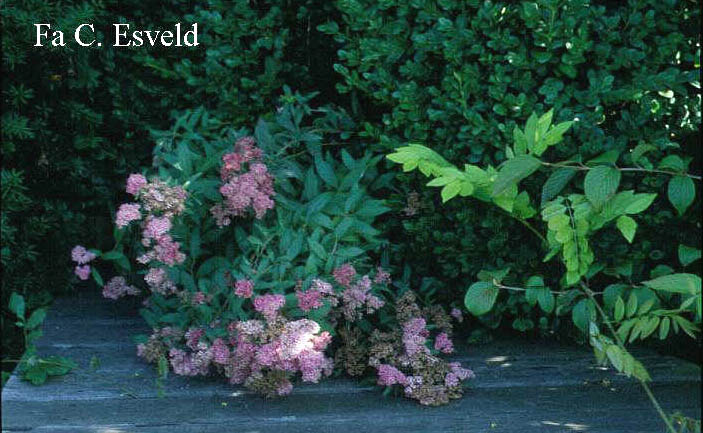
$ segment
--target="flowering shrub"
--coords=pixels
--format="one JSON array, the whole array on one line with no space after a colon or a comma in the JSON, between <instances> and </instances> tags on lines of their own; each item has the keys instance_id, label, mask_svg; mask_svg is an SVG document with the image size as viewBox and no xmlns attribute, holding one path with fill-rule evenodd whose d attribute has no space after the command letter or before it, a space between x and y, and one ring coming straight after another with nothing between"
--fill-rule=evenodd
<instances>
[{"instance_id":1,"label":"flowering shrub","mask_svg":"<svg viewBox=\"0 0 703 433\"><path fill-rule=\"evenodd\" d=\"M217 374L266 396L288 395L296 379L315 383L338 369L355 376L373 374L381 386L402 385L406 396L428 405L442 404L461 394L461 382L471 377L471 371L439 359L439 353L452 353L450 316L440 309L420 310L409 291L395 303L390 274L379 267L370 274L356 270L371 266L370 255L378 252L383 243L373 225L376 217L388 211L383 202L369 195L388 186L374 167L381 157L366 155L357 160L341 149L341 163L323 149L323 137L316 132L324 129L329 116L316 119L312 125L302 124L306 107L289 105L280 110L275 121L260 121L253 135L201 124L198 130L170 131L170 137L179 137L177 144L162 142L155 152L156 175L131 174L124 189L131 201L119 205L115 218L115 247L106 253L77 246L72 253L79 279L91 273L109 299L142 293L147 294L141 314L153 329L152 335L138 337L137 353L141 358L184 376ZM83 268L98 257L113 264L123 275L115 276L105 284L96 266ZM442 331L431 337L429 322ZM183 125L197 125L197 112L195 121L178 122Z\"/></svg>"}]
</instances>

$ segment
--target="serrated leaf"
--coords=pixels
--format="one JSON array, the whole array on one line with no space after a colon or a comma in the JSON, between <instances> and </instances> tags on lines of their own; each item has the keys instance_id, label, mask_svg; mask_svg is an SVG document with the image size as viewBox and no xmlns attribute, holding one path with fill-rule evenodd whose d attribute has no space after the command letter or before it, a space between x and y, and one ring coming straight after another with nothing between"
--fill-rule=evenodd
<instances>
[{"instance_id":1,"label":"serrated leaf","mask_svg":"<svg viewBox=\"0 0 703 433\"><path fill-rule=\"evenodd\" d=\"M471 285L465 294L464 303L469 312L477 316L483 315L491 310L497 298L499 291L499 289L489 282L480 281Z\"/></svg>"},{"instance_id":2,"label":"serrated leaf","mask_svg":"<svg viewBox=\"0 0 703 433\"><path fill-rule=\"evenodd\" d=\"M611 167L605 166L598 166L588 171L585 177L584 184L585 195L595 208L601 208L607 199L614 195L619 185L621 177L620 171Z\"/></svg>"},{"instance_id":3,"label":"serrated leaf","mask_svg":"<svg viewBox=\"0 0 703 433\"><path fill-rule=\"evenodd\" d=\"M695 198L695 186L693 181L690 177L684 176L675 176L669 181L667 194L671 203L676 209L679 215L683 215L687 209L693 202Z\"/></svg>"},{"instance_id":4,"label":"serrated leaf","mask_svg":"<svg viewBox=\"0 0 703 433\"><path fill-rule=\"evenodd\" d=\"M657 193L645 193L641 194L635 194L630 197L625 207L625 213L630 214L636 214L641 212L647 209L651 204L656 197Z\"/></svg>"},{"instance_id":5,"label":"serrated leaf","mask_svg":"<svg viewBox=\"0 0 703 433\"><path fill-rule=\"evenodd\" d=\"M617 219L616 224L617 227L628 242L628 243L632 243L637 228L637 224L634 219L626 215L622 215Z\"/></svg>"},{"instance_id":6,"label":"serrated leaf","mask_svg":"<svg viewBox=\"0 0 703 433\"><path fill-rule=\"evenodd\" d=\"M315 156L314 161L317 172L321 179L327 184L334 188L336 188L338 184L338 180L334 172L334 170L331 164L324 160L322 156L319 154Z\"/></svg>"},{"instance_id":7,"label":"serrated leaf","mask_svg":"<svg viewBox=\"0 0 703 433\"><path fill-rule=\"evenodd\" d=\"M510 187L517 184L521 180L533 173L541 166L540 160L529 155L521 155L505 162L501 167L497 177L493 186L492 195L495 197L506 191Z\"/></svg>"},{"instance_id":8,"label":"serrated leaf","mask_svg":"<svg viewBox=\"0 0 703 433\"><path fill-rule=\"evenodd\" d=\"M552 173L544 184L542 189L541 200L542 206L549 201L558 195L574 176L576 174L577 170L569 168L560 168Z\"/></svg>"}]
</instances>

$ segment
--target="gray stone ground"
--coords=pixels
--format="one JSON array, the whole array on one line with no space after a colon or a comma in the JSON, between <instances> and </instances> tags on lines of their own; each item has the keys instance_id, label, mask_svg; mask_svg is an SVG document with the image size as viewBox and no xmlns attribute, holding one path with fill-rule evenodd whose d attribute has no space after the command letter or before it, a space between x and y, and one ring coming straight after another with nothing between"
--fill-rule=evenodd
<instances>
[{"instance_id":1,"label":"gray stone ground","mask_svg":"<svg viewBox=\"0 0 703 433\"><path fill-rule=\"evenodd\" d=\"M79 363L81 369L37 387L12 376L2 391L2 432L85 433L256 432L521 432L663 432L664 428L639 385L613 371L596 366L589 348L563 344L504 341L463 349L455 358L473 369L477 376L463 398L439 408L424 407L401 397L383 397L378 389L344 379L329 379L317 385L298 385L287 399L265 400L244 390L213 379L169 377L164 384L164 396L158 397L154 369L137 358L130 336L147 330L143 321L135 314L139 306L131 301L112 302L85 293L56 301L45 324L45 335L39 343L41 353L69 356ZM654 380L652 388L666 409L700 417L701 404L700 367L677 359L641 350L637 355L647 366ZM89 367L93 356L99 360L98 368Z\"/></svg>"}]
</instances>

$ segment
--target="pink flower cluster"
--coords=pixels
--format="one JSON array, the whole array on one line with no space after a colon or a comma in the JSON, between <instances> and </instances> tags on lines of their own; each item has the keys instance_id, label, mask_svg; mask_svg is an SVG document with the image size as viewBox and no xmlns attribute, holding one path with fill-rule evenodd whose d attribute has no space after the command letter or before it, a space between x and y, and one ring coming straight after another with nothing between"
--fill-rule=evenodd
<instances>
[{"instance_id":1,"label":"pink flower cluster","mask_svg":"<svg viewBox=\"0 0 703 433\"><path fill-rule=\"evenodd\" d=\"M151 291L165 296L172 293L176 293L177 289L175 285L168 277L165 269L154 267L149 269L144 279Z\"/></svg>"},{"instance_id":2,"label":"pink flower cluster","mask_svg":"<svg viewBox=\"0 0 703 433\"><path fill-rule=\"evenodd\" d=\"M91 267L87 264L96 258L95 254L89 251L85 247L77 245L72 249L71 254L72 260L77 263L74 272L77 277L82 280L86 280L89 278L91 271Z\"/></svg>"},{"instance_id":3,"label":"pink flower cluster","mask_svg":"<svg viewBox=\"0 0 703 433\"><path fill-rule=\"evenodd\" d=\"M469 369L464 368L458 363L448 363L432 353L428 347L429 330L422 311L415 302L416 298L411 292L407 292L398 299L396 306L396 317L401 325L401 329L386 333L376 331L372 334L369 365L376 368L378 384L384 386L399 385L403 387L405 396L417 400L424 405L437 405L446 403L451 399L462 395L461 382L474 377L474 373ZM447 325L443 317L446 313L440 314L434 307L429 312L434 324L445 330L434 337L434 349L442 353L449 353L453 351L453 345L449 336L451 325Z\"/></svg>"},{"instance_id":4,"label":"pink flower cluster","mask_svg":"<svg viewBox=\"0 0 703 433\"><path fill-rule=\"evenodd\" d=\"M306 319L288 321L280 311L286 299L280 295L264 295L254 298L254 307L265 319L233 322L228 326L229 338L216 338L209 344L203 328L191 328L182 335L185 347L181 348L169 342L168 358L174 373L187 376L206 375L214 368L224 373L233 384L241 384L269 396L288 394L292 388L291 377L299 372L304 382L318 382L322 376L329 376L333 368L333 360L325 356L324 351L331 341L330 334L322 331L316 322ZM156 342L138 346L138 355L154 359L152 347L159 347ZM158 335L149 340L159 341Z\"/></svg>"},{"instance_id":5,"label":"pink flower cluster","mask_svg":"<svg viewBox=\"0 0 703 433\"><path fill-rule=\"evenodd\" d=\"M256 297L253 302L255 310L263 315L269 322L275 321L278 315L279 311L285 304L285 298L283 295L275 294L268 294L262 296Z\"/></svg>"},{"instance_id":6,"label":"pink flower cluster","mask_svg":"<svg viewBox=\"0 0 703 433\"><path fill-rule=\"evenodd\" d=\"M244 298L250 298L253 293L253 289L254 285L252 281L248 279L243 279L235 281L235 295Z\"/></svg>"},{"instance_id":7,"label":"pink flower cluster","mask_svg":"<svg viewBox=\"0 0 703 433\"><path fill-rule=\"evenodd\" d=\"M334 290L331 284L319 279L314 279L311 284L311 286L307 291L297 290L296 295L299 307L302 311L307 312L319 308L323 306L323 299L329 299L331 306L336 306L338 303Z\"/></svg>"},{"instance_id":8,"label":"pink flower cluster","mask_svg":"<svg viewBox=\"0 0 703 433\"><path fill-rule=\"evenodd\" d=\"M135 173L130 175L127 180L126 192L134 196L137 196L141 190L143 188L148 184L147 180L142 174Z\"/></svg>"},{"instance_id":9,"label":"pink flower cluster","mask_svg":"<svg viewBox=\"0 0 703 433\"><path fill-rule=\"evenodd\" d=\"M325 356L324 351L331 340L329 333L320 331L320 327L316 322L306 319L290 321L278 317L274 322L253 320L238 323L236 329L235 346L225 369L225 373L233 384L239 383L268 395L285 395L293 389L289 379L290 374L300 373L304 382L318 382L321 377L330 375L333 368L333 361Z\"/></svg>"},{"instance_id":10,"label":"pink flower cluster","mask_svg":"<svg viewBox=\"0 0 703 433\"><path fill-rule=\"evenodd\" d=\"M220 192L226 200L212 207L211 211L219 227L230 225L232 217L244 215L248 209L253 209L256 219L261 219L268 210L274 208L274 201L270 198L274 195L273 184L273 178L270 174L266 165L260 161L262 154L261 150L255 146L257 142L251 137L243 137L236 141L234 152L226 154L222 157L223 164L221 170L221 176L223 184L220 188ZM246 163L249 171L245 171L244 163Z\"/></svg>"},{"instance_id":11,"label":"pink flower cluster","mask_svg":"<svg viewBox=\"0 0 703 433\"><path fill-rule=\"evenodd\" d=\"M140 220L141 218L140 205L133 203L126 203L121 205L117 212L116 217L116 225L120 228L124 228L132 221Z\"/></svg>"},{"instance_id":12,"label":"pink flower cluster","mask_svg":"<svg viewBox=\"0 0 703 433\"><path fill-rule=\"evenodd\" d=\"M412 357L420 353L428 354L429 350L426 345L426 340L429 335L429 332L426 328L426 322L424 318L412 318L403 325L403 335L402 339L407 356Z\"/></svg>"},{"instance_id":13,"label":"pink flower cluster","mask_svg":"<svg viewBox=\"0 0 703 433\"><path fill-rule=\"evenodd\" d=\"M141 292L135 287L127 284L125 278L120 276L116 276L109 280L104 286L102 291L103 297L115 300L127 295L137 295Z\"/></svg>"},{"instance_id":14,"label":"pink flower cluster","mask_svg":"<svg viewBox=\"0 0 703 433\"><path fill-rule=\"evenodd\" d=\"M365 313L370 314L382 307L385 303L382 299L371 293L372 281L368 275L365 275L353 282L356 271L353 266L346 264L332 271L335 279L344 289L341 294L342 307L342 311L346 320L351 321L359 320L365 309ZM387 279L384 277L382 281Z\"/></svg>"},{"instance_id":15,"label":"pink flower cluster","mask_svg":"<svg viewBox=\"0 0 703 433\"><path fill-rule=\"evenodd\" d=\"M158 179L148 182L142 174L131 174L127 181L126 191L139 199L140 203L129 203L121 205L116 216L116 225L121 228L125 227L131 222L142 218L141 209L145 210L147 214L142 225L142 245L153 248L136 259L143 264L147 264L155 260L169 266L181 263L185 260L185 256L180 250L180 244L171 237L172 218L180 214L185 208L186 192L180 186L170 187Z\"/></svg>"},{"instance_id":16,"label":"pink flower cluster","mask_svg":"<svg viewBox=\"0 0 703 433\"><path fill-rule=\"evenodd\" d=\"M357 270L350 264L344 264L333 270L333 279L342 287L341 291L336 292L332 285L320 279L313 279L310 286L307 290L297 289L296 294L298 306L302 311L307 312L322 307L324 301L328 301L330 306L335 307L342 303L341 311L346 320L353 322L359 319L365 314L371 314L383 306L385 301L372 293L372 287L374 283L384 285L390 283L390 275L379 267L374 280L368 274L357 278Z\"/></svg>"},{"instance_id":17,"label":"pink flower cluster","mask_svg":"<svg viewBox=\"0 0 703 433\"><path fill-rule=\"evenodd\" d=\"M435 338L434 345L434 349L446 354L452 353L454 350L453 344L451 340L446 332L443 332L438 334Z\"/></svg>"}]
</instances>

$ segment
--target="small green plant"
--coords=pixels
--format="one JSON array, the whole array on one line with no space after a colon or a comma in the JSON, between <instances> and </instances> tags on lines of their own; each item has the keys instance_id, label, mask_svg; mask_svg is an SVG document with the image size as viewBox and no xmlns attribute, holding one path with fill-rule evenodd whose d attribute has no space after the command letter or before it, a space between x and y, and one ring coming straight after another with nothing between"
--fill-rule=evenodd
<instances>
[{"instance_id":1,"label":"small green plant","mask_svg":"<svg viewBox=\"0 0 703 433\"><path fill-rule=\"evenodd\" d=\"M77 366L75 362L67 358L58 356L51 356L44 358L38 355L36 347L34 343L42 334L40 327L46 316L46 308L35 309L27 319L26 314L26 304L23 296L15 292L10 295L9 310L15 314L17 318L15 325L22 329L25 343L26 350L19 362L18 368L21 375L22 379L30 382L35 385L39 385L43 383L51 376L58 376L66 374Z\"/></svg>"},{"instance_id":2,"label":"small green plant","mask_svg":"<svg viewBox=\"0 0 703 433\"><path fill-rule=\"evenodd\" d=\"M655 335L662 339L681 331L695 338L701 319L701 278L695 274L660 268L650 274L650 279L638 282L632 281L632 267L608 262L608 257L599 258L590 244L593 238L614 226L628 244L633 242L638 226L634 217L644 212L656 198L657 193L636 191L632 189L619 190L623 176L643 172L670 177L667 191L668 201L682 215L695 199L695 180L700 181L702 177L686 173L688 162L677 155L668 155L655 167L617 165L622 155L616 151L609 151L586 162L577 154L565 161L549 162L542 159L547 150L560 142L573 123L568 121L552 125L552 110L539 117L533 113L523 129L516 127L513 132L514 144L504 149L508 159L497 168L465 164L461 170L429 148L415 144L400 148L388 156L390 160L403 165L404 171L418 170L433 179L426 185L440 188L443 203L457 196L472 197L500 208L525 226L540 239L546 254L542 262L560 258L562 274L554 281L545 281L543 275L524 275L521 287L504 283L509 274L510 268L480 272L477 281L469 286L465 296L465 307L476 316L486 315L494 307L501 291L521 292L530 306L538 305L544 314L561 316L570 313L573 325L586 335L600 364L608 362L617 370L640 381L670 431L674 431L672 424L657 402L647 384L651 378L643 365L628 352L625 345ZM519 183L537 173L541 168L553 171L541 186L540 206L535 206L528 190L520 190ZM700 250L682 245L678 248L680 260L684 267L700 258ZM647 150L640 145L632 150L630 160L636 163ZM593 283L606 286L602 291L592 290ZM577 182L578 174L583 174L583 182ZM609 331L607 336L600 331L603 327Z\"/></svg>"}]
</instances>

